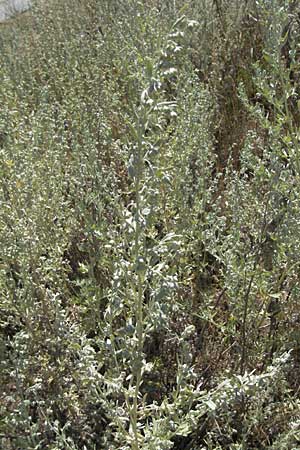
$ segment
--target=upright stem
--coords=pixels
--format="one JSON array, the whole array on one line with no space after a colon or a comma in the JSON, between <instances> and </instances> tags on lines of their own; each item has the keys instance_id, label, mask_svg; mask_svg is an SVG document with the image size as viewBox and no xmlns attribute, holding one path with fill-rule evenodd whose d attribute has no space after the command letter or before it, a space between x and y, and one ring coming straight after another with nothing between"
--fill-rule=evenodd
<instances>
[{"instance_id":1,"label":"upright stem","mask_svg":"<svg viewBox=\"0 0 300 450\"><path fill-rule=\"evenodd\" d=\"M256 257L253 267L253 272L248 285L244 298L244 309L243 314L242 331L241 329L242 335L242 351L240 365L240 372L242 376L245 372L245 368L247 360L247 323L249 307L249 299L252 286L254 280L256 267L258 262L258 257Z\"/></svg>"},{"instance_id":2,"label":"upright stem","mask_svg":"<svg viewBox=\"0 0 300 450\"><path fill-rule=\"evenodd\" d=\"M138 402L140 387L142 379L142 368L143 334L143 293L144 275L138 270L137 277L137 283L135 307L135 311L136 327L135 331L137 340L136 363L133 369L133 375L135 379L135 386L133 402L131 410L131 426L134 436L134 440L132 444L132 450L139 450L138 429L137 425L138 421ZM135 263L138 264L139 259L141 256L141 235L142 231L141 222L141 197L140 193L143 170L143 160L142 153L143 149L142 138L143 134L140 122L138 125L138 143L136 167L135 185L134 185L136 200L135 223L135 246L134 251Z\"/></svg>"}]
</instances>

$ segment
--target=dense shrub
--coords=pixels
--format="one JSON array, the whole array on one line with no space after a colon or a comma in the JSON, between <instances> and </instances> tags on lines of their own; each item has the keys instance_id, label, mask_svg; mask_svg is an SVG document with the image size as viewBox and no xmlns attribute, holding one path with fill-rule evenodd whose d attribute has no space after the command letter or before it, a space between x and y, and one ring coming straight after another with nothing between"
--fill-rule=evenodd
<instances>
[{"instance_id":1,"label":"dense shrub","mask_svg":"<svg viewBox=\"0 0 300 450\"><path fill-rule=\"evenodd\" d=\"M195 1L121 0L58 1L34 2L30 10L1 26L0 110L0 286L1 290L0 311L0 444L5 450L186 449L296 449L300 442L299 383L297 377L300 361L299 260L300 169L298 95L299 60L298 5L291 1L255 1L199 0Z\"/></svg>"}]
</instances>

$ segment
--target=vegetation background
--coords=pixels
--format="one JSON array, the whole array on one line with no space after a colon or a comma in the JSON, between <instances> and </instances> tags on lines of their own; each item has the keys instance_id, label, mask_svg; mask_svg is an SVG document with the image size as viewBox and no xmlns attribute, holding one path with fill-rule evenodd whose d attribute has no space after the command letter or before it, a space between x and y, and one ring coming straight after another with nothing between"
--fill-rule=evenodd
<instances>
[{"instance_id":1,"label":"vegetation background","mask_svg":"<svg viewBox=\"0 0 300 450\"><path fill-rule=\"evenodd\" d=\"M31 10L0 26L0 175L0 447L6 450L105 450L300 449L300 284L300 111L300 9L297 1L281 0L53 0L33 2Z\"/></svg>"}]
</instances>

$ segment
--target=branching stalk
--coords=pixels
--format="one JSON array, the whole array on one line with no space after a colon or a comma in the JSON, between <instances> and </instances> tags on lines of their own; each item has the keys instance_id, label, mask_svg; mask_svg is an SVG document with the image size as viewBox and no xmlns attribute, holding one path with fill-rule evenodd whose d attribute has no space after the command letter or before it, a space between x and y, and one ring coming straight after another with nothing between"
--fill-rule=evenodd
<instances>
[{"instance_id":1,"label":"branching stalk","mask_svg":"<svg viewBox=\"0 0 300 450\"><path fill-rule=\"evenodd\" d=\"M135 314L136 328L135 333L137 341L136 347L135 362L133 369L133 378L135 381L134 397L130 415L131 427L134 437L132 445L133 450L139 450L138 427L138 402L140 387L142 379L142 356L144 336L143 323L143 289L144 277L138 266L141 255L142 244L141 243L142 238L141 213L141 194L140 194L143 175L143 145L142 141L143 131L143 126L139 121L138 126L138 144L136 158L136 168L134 188L136 201L135 220L135 235L134 252L135 264L137 275L136 297L135 304Z\"/></svg>"}]
</instances>

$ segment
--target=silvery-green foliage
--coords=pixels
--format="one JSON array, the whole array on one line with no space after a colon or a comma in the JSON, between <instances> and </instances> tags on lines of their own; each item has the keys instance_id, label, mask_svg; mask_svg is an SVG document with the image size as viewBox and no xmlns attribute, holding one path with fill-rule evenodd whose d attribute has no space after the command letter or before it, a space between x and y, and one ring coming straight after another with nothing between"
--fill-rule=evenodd
<instances>
[{"instance_id":1,"label":"silvery-green foliage","mask_svg":"<svg viewBox=\"0 0 300 450\"><path fill-rule=\"evenodd\" d=\"M293 2L215 1L106 0L68 1L35 2L31 11L11 26L1 27L0 148L0 346L1 362L0 447L13 449L177 449L269 447L297 447L299 408L296 374L299 350L299 185L297 59L297 22Z\"/></svg>"},{"instance_id":2,"label":"silvery-green foliage","mask_svg":"<svg viewBox=\"0 0 300 450\"><path fill-rule=\"evenodd\" d=\"M182 51L181 42L185 33L180 29L187 26L185 17L181 17L173 25L170 32L162 41L158 40L157 59L138 54L137 60L143 62L136 73L137 81L142 88L139 103L133 106L126 119L130 133L125 144L128 151L128 173L132 183L131 194L133 199L124 209L122 233L122 241L125 248L120 247L120 257L116 260L111 294L105 317L109 334L106 338L113 356L112 365L116 374L124 371L128 387L121 385L126 407L123 411L127 415L129 423L128 443L134 448L148 448L147 434L143 435L139 430L145 420L155 412L157 405L146 405L140 397L143 375L152 370L152 364L147 364L144 352L145 338L152 333L168 329L168 322L172 312L172 291L176 290L178 282L176 272L171 269L173 261L183 253L181 236L168 231L168 224L162 224L162 235L155 236L155 224L160 220L162 209L170 206L161 203L161 191L167 189L171 184L167 160L169 156L164 146L166 129L172 127L172 121L176 119L176 99L169 100L167 86L171 89L173 84L177 82L176 54ZM172 432L166 428L168 420L159 408L163 425L153 425L152 437L159 429L163 436L157 435L155 445L167 447L166 434L174 435L176 428L175 421ZM170 408L176 408L179 398L176 390ZM120 417L116 424L121 429L124 439L125 428ZM186 367L188 376L188 367L184 361L178 364L179 373ZM185 376L179 376L177 389L181 389ZM122 328L116 328L116 322L123 323ZM190 393L194 390L191 384Z\"/></svg>"}]
</instances>

